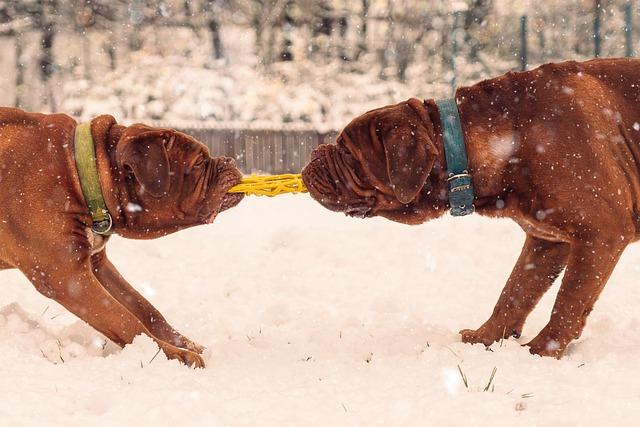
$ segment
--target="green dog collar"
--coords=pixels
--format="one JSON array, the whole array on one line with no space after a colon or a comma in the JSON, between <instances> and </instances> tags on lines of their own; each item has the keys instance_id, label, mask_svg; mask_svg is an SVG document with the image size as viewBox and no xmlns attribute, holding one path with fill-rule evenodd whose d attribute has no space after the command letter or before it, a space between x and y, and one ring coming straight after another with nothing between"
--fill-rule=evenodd
<instances>
[{"instance_id":1,"label":"green dog collar","mask_svg":"<svg viewBox=\"0 0 640 427\"><path fill-rule=\"evenodd\" d=\"M462 216L470 214L474 212L475 208L473 204L474 200L474 195L471 177L468 171L468 162L462 129L457 105L455 99L447 99L435 101L440 113L443 132L444 149L447 167L449 187L449 202L452 216Z\"/></svg>"},{"instance_id":2,"label":"green dog collar","mask_svg":"<svg viewBox=\"0 0 640 427\"><path fill-rule=\"evenodd\" d=\"M83 194L92 218L92 231L97 234L106 235L113 234L113 225L112 218L107 209L103 196L97 170L94 142L91 134L90 123L85 123L76 125L74 147L75 160Z\"/></svg>"}]
</instances>

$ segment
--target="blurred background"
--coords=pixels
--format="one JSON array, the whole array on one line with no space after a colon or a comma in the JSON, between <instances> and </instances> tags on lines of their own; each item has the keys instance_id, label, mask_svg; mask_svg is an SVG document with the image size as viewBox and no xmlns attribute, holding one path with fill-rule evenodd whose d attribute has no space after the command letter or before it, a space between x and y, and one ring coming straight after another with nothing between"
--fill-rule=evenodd
<instances>
[{"instance_id":1,"label":"blurred background","mask_svg":"<svg viewBox=\"0 0 640 427\"><path fill-rule=\"evenodd\" d=\"M559 0L537 1L477 0L133 0L36 0L14 1L0 0L0 105L21 107L27 110L64 112L84 120L107 113L126 123L140 121L179 128L195 135L217 153L235 156L244 171L286 172L299 170L310 150L319 143L329 141L351 118L373 108L414 97L435 98L451 96L454 88L512 70L522 70L547 62L603 56L634 56L640 32L636 0Z\"/></svg>"}]
</instances>

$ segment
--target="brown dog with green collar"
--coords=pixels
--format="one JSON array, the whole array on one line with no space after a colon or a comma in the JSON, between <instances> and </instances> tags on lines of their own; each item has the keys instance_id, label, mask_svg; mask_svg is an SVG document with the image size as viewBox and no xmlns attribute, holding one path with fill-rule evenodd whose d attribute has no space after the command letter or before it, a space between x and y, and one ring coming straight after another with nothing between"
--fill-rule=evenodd
<instances>
[{"instance_id":1,"label":"brown dog with green collar","mask_svg":"<svg viewBox=\"0 0 640 427\"><path fill-rule=\"evenodd\" d=\"M461 331L463 341L488 345L504 337L519 336L528 315L562 270L566 270L549 322L528 345L532 353L560 358L570 342L580 336L588 316L626 246L640 237L640 59L599 59L583 63L571 62L545 65L532 71L508 74L457 90L455 97L463 141L468 158L467 172L453 178L448 170L443 139L442 111L432 99L424 102L414 99L368 112L346 126L335 144L321 146L313 152L311 161L303 171L303 178L313 198L329 209L360 217L380 216L403 223L416 224L441 216L451 208L468 210L469 206L450 206L451 189L465 191L464 185L452 186L451 181L470 176L475 192L475 211L481 215L513 218L527 234L523 250L489 319L477 329Z\"/></svg>"},{"instance_id":2,"label":"brown dog with green collar","mask_svg":"<svg viewBox=\"0 0 640 427\"><path fill-rule=\"evenodd\" d=\"M129 238L146 239L158 237L192 226L212 222L217 214L238 204L243 195L226 192L242 178L232 159L211 156L205 146L187 135L168 129L153 128L138 124L126 127L118 124L112 116L101 116L82 126L66 115L29 113L13 108L0 108L0 249L0 269L16 268L21 270L41 293L53 299L120 346L130 343L137 334L146 334L153 338L169 358L175 358L190 366L203 367L202 348L173 329L156 309L129 285L107 258L105 246L112 231Z\"/></svg>"}]
</instances>

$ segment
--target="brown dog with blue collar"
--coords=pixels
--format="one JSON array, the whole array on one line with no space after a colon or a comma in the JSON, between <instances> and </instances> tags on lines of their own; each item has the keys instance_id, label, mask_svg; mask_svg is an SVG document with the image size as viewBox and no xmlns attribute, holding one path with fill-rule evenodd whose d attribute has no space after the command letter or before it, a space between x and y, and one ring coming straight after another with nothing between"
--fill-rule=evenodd
<instances>
[{"instance_id":1,"label":"brown dog with blue collar","mask_svg":"<svg viewBox=\"0 0 640 427\"><path fill-rule=\"evenodd\" d=\"M580 336L588 316L626 246L640 237L640 59L599 59L582 63L572 62L545 65L531 71L508 74L457 90L455 98L475 194L475 210L482 215L513 218L527 234L524 248L489 319L477 329L460 331L464 342L490 344L503 338L520 335L527 316L561 272L566 270L549 322L528 345L533 354L561 357L569 343ZM441 216L451 208L449 201L450 187L443 142L442 116L435 101L410 100L368 112L346 125L335 144L321 146L313 152L311 161L303 171L303 179L313 198L329 209L360 217L380 216L407 224L417 224Z\"/></svg>"},{"instance_id":2,"label":"brown dog with blue collar","mask_svg":"<svg viewBox=\"0 0 640 427\"><path fill-rule=\"evenodd\" d=\"M126 127L118 124L112 116L101 116L80 127L71 117L61 114L35 114L12 108L0 108L0 249L0 269L19 268L41 293L53 299L120 346L130 343L137 334L146 334L155 340L167 356L191 366L203 367L202 348L173 329L156 309L127 283L107 258L105 246L112 230L124 237L139 239L156 238L191 226L213 222L217 214L238 204L243 195L227 193L229 189L240 181L241 175L231 158L211 157L205 146L187 135L170 129L153 128L138 124Z\"/></svg>"}]
</instances>

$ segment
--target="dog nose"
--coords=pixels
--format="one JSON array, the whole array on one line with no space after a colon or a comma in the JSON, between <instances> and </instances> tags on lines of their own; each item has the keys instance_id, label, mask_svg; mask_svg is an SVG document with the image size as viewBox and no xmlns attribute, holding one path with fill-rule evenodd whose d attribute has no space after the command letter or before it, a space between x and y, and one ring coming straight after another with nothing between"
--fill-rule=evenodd
<instances>
[{"instance_id":1,"label":"dog nose","mask_svg":"<svg viewBox=\"0 0 640 427\"><path fill-rule=\"evenodd\" d=\"M335 189L333 179L328 168L326 166L324 157L320 155L316 155L316 157L312 159L302 171L302 178L308 188L312 191L316 191L324 195L335 193Z\"/></svg>"}]
</instances>

